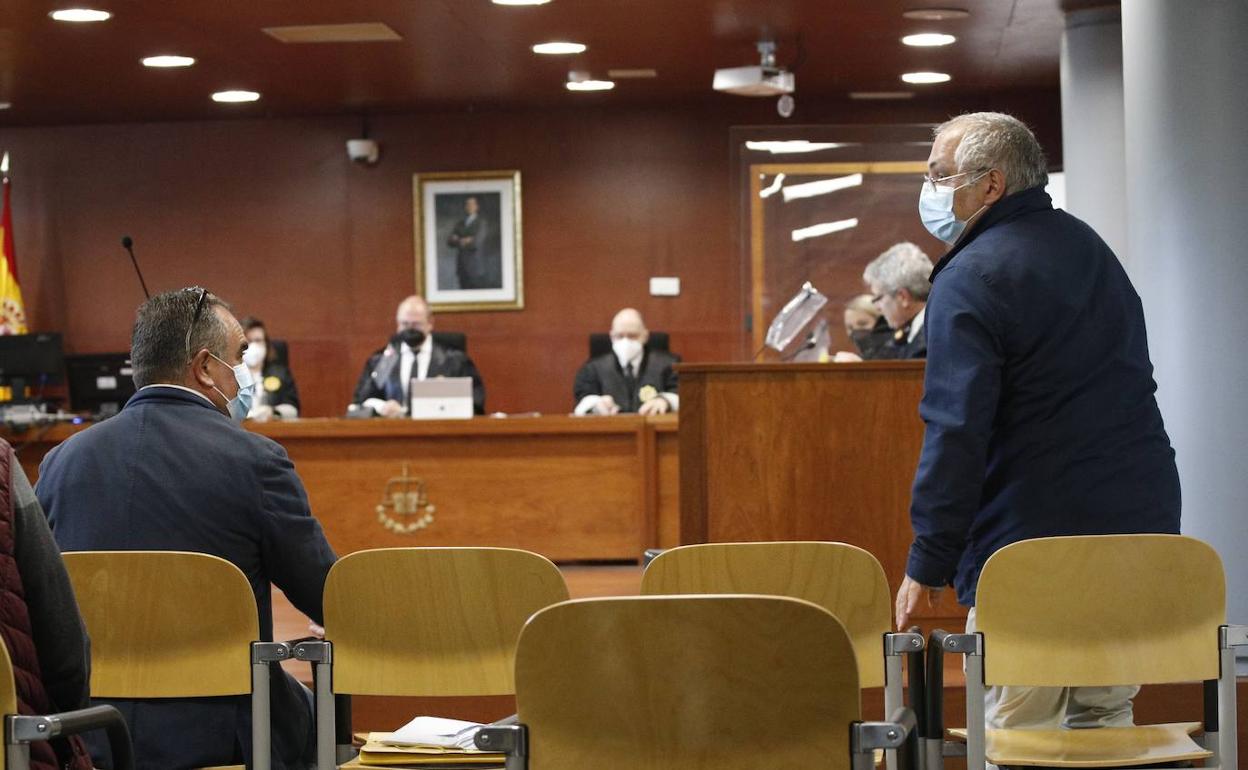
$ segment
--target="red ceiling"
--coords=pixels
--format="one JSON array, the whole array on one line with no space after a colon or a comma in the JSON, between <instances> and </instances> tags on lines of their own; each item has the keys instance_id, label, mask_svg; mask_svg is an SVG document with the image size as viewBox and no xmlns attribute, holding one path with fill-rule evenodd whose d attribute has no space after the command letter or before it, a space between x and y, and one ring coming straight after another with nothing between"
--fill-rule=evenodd
<instances>
[{"instance_id":1,"label":"red ceiling","mask_svg":"<svg viewBox=\"0 0 1248 770\"><path fill-rule=\"evenodd\" d=\"M743 98L710 94L713 69L756 63L755 40L768 33L779 42L779 63L796 66L798 97L841 96L846 92L927 88L954 96L1008 89L1056 88L1062 14L1056 0L766 0L557 0L539 7L504 7L482 0L81 0L60 3L0 0L0 101L14 105L0 114L0 125L402 111L459 105L495 106L617 102L627 104ZM263 26L383 21L403 37L399 42L288 45L263 34ZM603 76L608 68L655 68L660 76L652 81L621 81L610 94L583 95L565 92L562 84L570 67ZM51 21L48 11L68 5L86 5L112 11L115 17L104 23L77 25ZM943 49L909 49L897 42L902 34L920 31L947 31L959 37L957 44ZM900 15L908 8L952 5L971 11L967 19L940 22L910 21ZM567 38L588 44L588 52L574 57L539 57L528 51L531 43ZM199 59L190 70L149 70L139 65L141 56L179 52ZM897 79L903 71L934 68L952 74L951 84L909 88ZM214 105L210 93L227 87L262 91L262 101L251 105Z\"/></svg>"}]
</instances>

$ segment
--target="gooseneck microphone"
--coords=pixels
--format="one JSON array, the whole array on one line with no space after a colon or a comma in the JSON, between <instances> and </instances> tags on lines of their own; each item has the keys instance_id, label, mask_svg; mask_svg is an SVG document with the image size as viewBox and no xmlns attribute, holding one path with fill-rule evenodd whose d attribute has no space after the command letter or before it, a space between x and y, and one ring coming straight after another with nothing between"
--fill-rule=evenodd
<instances>
[{"instance_id":1,"label":"gooseneck microphone","mask_svg":"<svg viewBox=\"0 0 1248 770\"><path fill-rule=\"evenodd\" d=\"M128 235L121 237L121 244L128 253L140 282L146 298L150 300L150 292L149 292L133 251L133 239Z\"/></svg>"}]
</instances>

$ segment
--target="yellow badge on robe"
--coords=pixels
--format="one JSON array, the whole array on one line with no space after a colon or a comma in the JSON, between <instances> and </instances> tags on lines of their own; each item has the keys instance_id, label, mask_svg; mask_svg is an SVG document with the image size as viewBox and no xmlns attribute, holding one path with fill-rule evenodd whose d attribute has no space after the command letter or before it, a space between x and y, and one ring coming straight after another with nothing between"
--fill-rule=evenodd
<instances>
[{"instance_id":1,"label":"yellow badge on robe","mask_svg":"<svg viewBox=\"0 0 1248 770\"><path fill-rule=\"evenodd\" d=\"M639 399L643 404L657 397L658 395L658 391L654 386L646 385L639 390Z\"/></svg>"},{"instance_id":2,"label":"yellow badge on robe","mask_svg":"<svg viewBox=\"0 0 1248 770\"><path fill-rule=\"evenodd\" d=\"M281 381L278 377L270 375L263 379L263 387L268 392L276 392L280 390L282 385Z\"/></svg>"}]
</instances>

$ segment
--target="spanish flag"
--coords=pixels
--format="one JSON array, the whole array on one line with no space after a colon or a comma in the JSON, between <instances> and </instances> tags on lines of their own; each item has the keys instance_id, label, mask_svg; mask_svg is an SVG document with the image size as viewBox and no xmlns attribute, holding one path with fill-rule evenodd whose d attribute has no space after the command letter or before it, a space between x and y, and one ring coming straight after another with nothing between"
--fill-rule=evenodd
<instances>
[{"instance_id":1,"label":"spanish flag","mask_svg":"<svg viewBox=\"0 0 1248 770\"><path fill-rule=\"evenodd\" d=\"M3 178L3 209L0 218L0 334L27 334L26 318L19 283L14 245L10 196L10 181L8 177L8 156L6 152L0 165L0 174Z\"/></svg>"}]
</instances>

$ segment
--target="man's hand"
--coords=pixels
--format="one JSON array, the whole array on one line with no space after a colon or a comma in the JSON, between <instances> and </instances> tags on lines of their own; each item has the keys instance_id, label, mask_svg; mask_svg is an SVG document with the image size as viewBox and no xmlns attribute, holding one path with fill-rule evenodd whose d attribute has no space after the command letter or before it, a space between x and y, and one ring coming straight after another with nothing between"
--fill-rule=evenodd
<instances>
[{"instance_id":1,"label":"man's hand","mask_svg":"<svg viewBox=\"0 0 1248 770\"><path fill-rule=\"evenodd\" d=\"M313 622L310 622L308 626L308 630L310 634L318 639L324 640L325 635L325 631L324 627Z\"/></svg>"},{"instance_id":2,"label":"man's hand","mask_svg":"<svg viewBox=\"0 0 1248 770\"><path fill-rule=\"evenodd\" d=\"M380 417L392 418L401 416L403 412L403 408L401 404L395 400L391 399L382 404L379 410Z\"/></svg>"},{"instance_id":3,"label":"man's hand","mask_svg":"<svg viewBox=\"0 0 1248 770\"><path fill-rule=\"evenodd\" d=\"M852 352L843 351L839 351L834 354L833 361L838 363L851 362L859 362L863 361L860 355Z\"/></svg>"},{"instance_id":4,"label":"man's hand","mask_svg":"<svg viewBox=\"0 0 1248 770\"><path fill-rule=\"evenodd\" d=\"M270 420L274 415L274 407L266 405L257 405L252 411L249 418L259 422L264 422Z\"/></svg>"},{"instance_id":5,"label":"man's hand","mask_svg":"<svg viewBox=\"0 0 1248 770\"><path fill-rule=\"evenodd\" d=\"M909 624L911 614L916 610L921 595L926 592L928 607L933 607L939 600L943 587L936 587L924 586L906 575L897 593L895 603L895 610L896 628L903 631Z\"/></svg>"},{"instance_id":6,"label":"man's hand","mask_svg":"<svg viewBox=\"0 0 1248 770\"><path fill-rule=\"evenodd\" d=\"M611 395L602 395L593 410L595 414L606 415L613 415L619 413L619 407Z\"/></svg>"},{"instance_id":7,"label":"man's hand","mask_svg":"<svg viewBox=\"0 0 1248 770\"><path fill-rule=\"evenodd\" d=\"M661 396L657 396L651 399L640 406L638 414L644 416L662 414L667 413L670 409L670 404L666 399Z\"/></svg>"}]
</instances>

